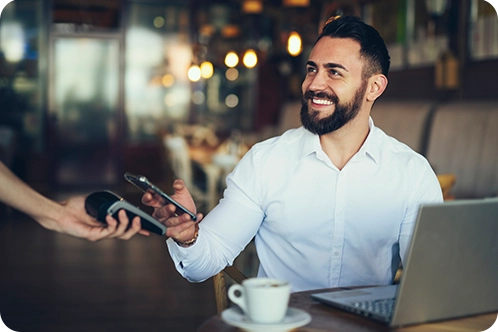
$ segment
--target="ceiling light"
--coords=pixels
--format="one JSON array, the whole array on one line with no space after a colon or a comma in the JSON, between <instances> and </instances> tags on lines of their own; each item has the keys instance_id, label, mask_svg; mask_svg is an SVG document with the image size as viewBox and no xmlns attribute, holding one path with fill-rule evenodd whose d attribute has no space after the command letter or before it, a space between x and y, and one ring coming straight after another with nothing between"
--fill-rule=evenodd
<instances>
[{"instance_id":1,"label":"ceiling light","mask_svg":"<svg viewBox=\"0 0 498 332\"><path fill-rule=\"evenodd\" d=\"M251 49L248 49L245 53L243 58L243 62L244 64L247 68L251 68L255 67L258 61L257 55L255 51Z\"/></svg>"},{"instance_id":2,"label":"ceiling light","mask_svg":"<svg viewBox=\"0 0 498 332\"><path fill-rule=\"evenodd\" d=\"M242 11L247 14L254 14L261 13L263 9L263 5L262 0L244 0L242 6Z\"/></svg>"},{"instance_id":3,"label":"ceiling light","mask_svg":"<svg viewBox=\"0 0 498 332\"><path fill-rule=\"evenodd\" d=\"M303 7L311 5L309 0L283 0L283 5L289 7Z\"/></svg>"},{"instance_id":4,"label":"ceiling light","mask_svg":"<svg viewBox=\"0 0 498 332\"><path fill-rule=\"evenodd\" d=\"M190 81L195 82L199 81L201 77L201 71L199 66L194 64L189 68L188 73L188 77Z\"/></svg>"},{"instance_id":5,"label":"ceiling light","mask_svg":"<svg viewBox=\"0 0 498 332\"><path fill-rule=\"evenodd\" d=\"M225 57L225 65L230 68L237 66L239 59L238 55L233 51L229 51Z\"/></svg>"},{"instance_id":6,"label":"ceiling light","mask_svg":"<svg viewBox=\"0 0 498 332\"><path fill-rule=\"evenodd\" d=\"M240 30L238 26L236 25L230 24L232 25L226 25L222 28L221 33L224 38L234 38L239 36L240 32Z\"/></svg>"},{"instance_id":7,"label":"ceiling light","mask_svg":"<svg viewBox=\"0 0 498 332\"><path fill-rule=\"evenodd\" d=\"M235 81L239 77L239 73L237 69L235 68L229 68L225 73L225 77L230 81Z\"/></svg>"},{"instance_id":8,"label":"ceiling light","mask_svg":"<svg viewBox=\"0 0 498 332\"><path fill-rule=\"evenodd\" d=\"M173 85L175 81L174 76L171 74L165 74L162 78L161 80L164 87L169 87L173 86Z\"/></svg>"},{"instance_id":9,"label":"ceiling light","mask_svg":"<svg viewBox=\"0 0 498 332\"><path fill-rule=\"evenodd\" d=\"M296 32L294 31L290 33L287 43L287 50L290 55L295 56L299 55L302 51L302 41L301 36Z\"/></svg>"},{"instance_id":10,"label":"ceiling light","mask_svg":"<svg viewBox=\"0 0 498 332\"><path fill-rule=\"evenodd\" d=\"M207 60L200 65L200 69L202 78L207 79L208 79L213 76L214 70L213 64Z\"/></svg>"}]
</instances>

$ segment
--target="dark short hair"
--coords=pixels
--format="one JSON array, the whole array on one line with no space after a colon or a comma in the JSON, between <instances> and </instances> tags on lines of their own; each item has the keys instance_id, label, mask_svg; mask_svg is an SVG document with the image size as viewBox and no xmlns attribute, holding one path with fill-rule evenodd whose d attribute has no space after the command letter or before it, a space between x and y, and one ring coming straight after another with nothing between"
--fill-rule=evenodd
<instances>
[{"instance_id":1,"label":"dark short hair","mask_svg":"<svg viewBox=\"0 0 498 332\"><path fill-rule=\"evenodd\" d=\"M376 29L360 20L357 16L337 16L329 18L323 27L316 41L316 42L325 36L336 38L350 38L356 41L360 44L360 56L367 60L363 71L363 77L369 77L375 74L381 73L387 77L390 65L390 57L384 41Z\"/></svg>"}]
</instances>

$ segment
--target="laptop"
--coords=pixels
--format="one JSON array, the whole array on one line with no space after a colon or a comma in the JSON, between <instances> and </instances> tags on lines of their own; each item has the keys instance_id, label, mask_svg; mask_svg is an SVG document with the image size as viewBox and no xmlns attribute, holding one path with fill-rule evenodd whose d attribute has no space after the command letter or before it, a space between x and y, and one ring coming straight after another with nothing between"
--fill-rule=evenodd
<instances>
[{"instance_id":1,"label":"laptop","mask_svg":"<svg viewBox=\"0 0 498 332\"><path fill-rule=\"evenodd\" d=\"M370 318L390 326L402 326L449 319L498 311L498 197L487 199L461 200L450 201L438 204L427 204L420 207L406 262L399 285L378 286L356 289L311 294L312 298L326 304Z\"/></svg>"}]
</instances>

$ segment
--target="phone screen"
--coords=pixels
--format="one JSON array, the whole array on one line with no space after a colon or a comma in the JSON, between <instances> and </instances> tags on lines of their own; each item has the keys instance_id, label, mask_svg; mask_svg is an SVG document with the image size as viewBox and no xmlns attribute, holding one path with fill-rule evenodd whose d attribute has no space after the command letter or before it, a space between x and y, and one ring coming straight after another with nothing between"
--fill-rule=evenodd
<instances>
[{"instance_id":1,"label":"phone screen","mask_svg":"<svg viewBox=\"0 0 498 332\"><path fill-rule=\"evenodd\" d=\"M192 220L196 222L197 218L196 215L183 206L161 190L156 186L149 181L145 176L140 175L136 175L129 173L125 173L124 177L128 181L144 192L148 192L152 194L155 200L162 202L163 205L170 204L176 205L176 209L175 213L180 214L186 213L189 214Z\"/></svg>"}]
</instances>

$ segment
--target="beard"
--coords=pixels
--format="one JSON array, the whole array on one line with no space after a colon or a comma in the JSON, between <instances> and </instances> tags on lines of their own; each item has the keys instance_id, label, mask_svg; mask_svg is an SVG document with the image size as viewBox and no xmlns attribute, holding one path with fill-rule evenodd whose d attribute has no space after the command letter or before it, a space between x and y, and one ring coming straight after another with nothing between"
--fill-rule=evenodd
<instances>
[{"instance_id":1,"label":"beard","mask_svg":"<svg viewBox=\"0 0 498 332\"><path fill-rule=\"evenodd\" d=\"M314 134L323 135L333 132L339 129L357 116L362 105L362 101L367 87L367 81L364 80L349 103L342 104L336 95L332 95L321 92L315 93L312 91L307 91L303 96L302 101L302 105L300 113L301 123L306 129ZM334 112L330 115L321 119L319 117L320 112L308 108L308 101L314 97L321 98L325 98L333 102L335 106Z\"/></svg>"}]
</instances>

